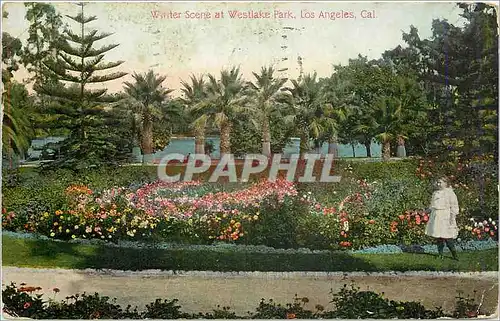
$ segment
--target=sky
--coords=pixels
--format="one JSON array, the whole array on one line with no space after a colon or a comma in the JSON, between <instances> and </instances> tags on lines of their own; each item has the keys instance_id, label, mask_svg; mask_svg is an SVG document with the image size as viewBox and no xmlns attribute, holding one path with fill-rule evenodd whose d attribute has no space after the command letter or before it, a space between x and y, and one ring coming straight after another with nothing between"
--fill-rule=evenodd
<instances>
[{"instance_id":1,"label":"sky","mask_svg":"<svg viewBox=\"0 0 500 321\"><path fill-rule=\"evenodd\" d=\"M446 19L457 26L461 23L460 10L455 3L319 3L289 2L285 3L253 2L225 3L221 2L147 3L118 2L94 3L85 5L85 14L97 16L97 20L86 25L86 32L93 29L114 34L95 43L96 48L113 43L119 46L105 54L105 61L125 61L122 65L112 70L130 73L123 78L95 86L108 88L109 92L121 91L124 81L131 81L133 72L143 73L151 69L156 73L167 76L164 86L175 90L173 96L180 96L180 80L187 80L191 74L199 75L210 73L218 76L221 69L239 66L246 80L253 80L252 72L258 72L262 66L272 66L281 71L280 76L291 78L299 77L300 70L297 58L302 57L302 69L304 73L317 72L319 77L331 76L335 64L347 64L348 60L360 54L376 60L386 50L404 44L401 33L409 31L411 24L418 28L421 39L431 36L431 24L434 19ZM24 19L25 11L23 3L5 3L4 8L9 14L8 18L3 20L3 30L25 42L27 35L28 21ZM74 3L52 3L62 15L77 15L80 10ZM252 11L263 15L259 18L231 18L229 13L237 11L244 12ZM28 75L24 69L14 75L19 82ZM64 18L74 32L78 31L77 24L68 18Z\"/></svg>"}]
</instances>

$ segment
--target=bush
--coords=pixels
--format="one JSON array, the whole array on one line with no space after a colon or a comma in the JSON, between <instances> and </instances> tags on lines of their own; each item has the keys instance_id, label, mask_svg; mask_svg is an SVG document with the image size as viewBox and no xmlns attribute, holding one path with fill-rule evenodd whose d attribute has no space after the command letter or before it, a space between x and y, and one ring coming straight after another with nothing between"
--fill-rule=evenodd
<instances>
[{"instance_id":1,"label":"bush","mask_svg":"<svg viewBox=\"0 0 500 321\"><path fill-rule=\"evenodd\" d=\"M308 214L308 210L305 205L291 198L287 198L280 206L276 198L271 197L264 200L261 205L259 219L247 232L247 243L254 245L264 245L277 248L298 248L297 235L300 218Z\"/></svg>"},{"instance_id":2,"label":"bush","mask_svg":"<svg viewBox=\"0 0 500 321\"><path fill-rule=\"evenodd\" d=\"M352 284L350 289L346 285L337 293L332 293L333 297L332 302L335 307L334 316L338 318L347 319L355 319L359 318L364 319L368 318L373 319L386 319L391 318L404 319L408 318L431 319L446 316L439 308L433 311L427 309L419 303L415 302L403 302L391 301L383 297L383 293L379 294L371 291L361 291Z\"/></svg>"}]
</instances>

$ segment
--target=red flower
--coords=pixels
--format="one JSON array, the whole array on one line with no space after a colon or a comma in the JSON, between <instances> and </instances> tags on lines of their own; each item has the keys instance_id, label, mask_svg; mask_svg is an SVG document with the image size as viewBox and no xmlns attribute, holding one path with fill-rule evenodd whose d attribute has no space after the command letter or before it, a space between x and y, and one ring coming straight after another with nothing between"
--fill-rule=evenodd
<instances>
[{"instance_id":1,"label":"red flower","mask_svg":"<svg viewBox=\"0 0 500 321\"><path fill-rule=\"evenodd\" d=\"M296 317L297 316L293 313L287 313L286 315L286 319L295 319Z\"/></svg>"},{"instance_id":2,"label":"red flower","mask_svg":"<svg viewBox=\"0 0 500 321\"><path fill-rule=\"evenodd\" d=\"M24 305L24 309L28 309L31 305L31 303L30 302L26 302Z\"/></svg>"},{"instance_id":3,"label":"red flower","mask_svg":"<svg viewBox=\"0 0 500 321\"><path fill-rule=\"evenodd\" d=\"M371 219L370 221L369 219L369 224L374 224L375 222L375 220Z\"/></svg>"}]
</instances>

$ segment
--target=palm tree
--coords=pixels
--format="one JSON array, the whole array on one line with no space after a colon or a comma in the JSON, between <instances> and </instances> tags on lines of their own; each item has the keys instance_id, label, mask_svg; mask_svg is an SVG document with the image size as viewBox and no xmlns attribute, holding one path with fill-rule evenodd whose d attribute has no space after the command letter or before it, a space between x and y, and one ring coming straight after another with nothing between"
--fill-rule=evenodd
<instances>
[{"instance_id":1,"label":"palm tree","mask_svg":"<svg viewBox=\"0 0 500 321\"><path fill-rule=\"evenodd\" d=\"M28 93L23 84L8 81L6 84L7 91L2 94L3 115L2 126L2 140L3 152L7 154L11 160L13 155L23 156L30 145L30 139L34 136L34 132L30 122L30 112L27 110L29 102Z\"/></svg>"},{"instance_id":2,"label":"palm tree","mask_svg":"<svg viewBox=\"0 0 500 321\"><path fill-rule=\"evenodd\" d=\"M207 97L192 108L192 112L202 114L195 122L200 123L211 120L220 131L220 152L221 156L231 153L230 138L235 114L242 111L246 105L248 99L243 94L245 87L240 72L239 68L234 67L230 70L222 70L220 76L220 80L218 80L212 75L208 75L209 80L206 87L207 93Z\"/></svg>"},{"instance_id":3,"label":"palm tree","mask_svg":"<svg viewBox=\"0 0 500 321\"><path fill-rule=\"evenodd\" d=\"M338 157L338 147L339 133L342 127L349 117L355 111L355 107L352 105L354 96L351 88L351 84L347 79L343 69L338 66L337 73L326 79L322 79L324 96L327 103L325 114L326 117L324 127L325 128L321 142L328 141L328 154L332 154L336 157Z\"/></svg>"},{"instance_id":4,"label":"palm tree","mask_svg":"<svg viewBox=\"0 0 500 321\"><path fill-rule=\"evenodd\" d=\"M382 146L382 155L384 160L388 160L390 158L391 148L391 141L401 134L401 129L403 117L403 110L401 101L399 98L388 96L380 96L375 102L367 111L366 115L370 115L364 119L368 119L367 123L360 125L359 128L362 129L368 128L376 133L375 138L381 142Z\"/></svg>"},{"instance_id":5,"label":"palm tree","mask_svg":"<svg viewBox=\"0 0 500 321\"><path fill-rule=\"evenodd\" d=\"M162 105L168 98L168 94L172 92L173 90L163 88L162 85L167 76L161 76L157 75L151 70L143 75L134 73L133 77L136 83L124 82L124 89L127 94L134 99L137 104L135 109L141 117L141 146L144 156L143 162L147 162L149 161L154 150L153 139L153 126L155 120L161 119L162 115Z\"/></svg>"},{"instance_id":6,"label":"palm tree","mask_svg":"<svg viewBox=\"0 0 500 321\"><path fill-rule=\"evenodd\" d=\"M291 103L293 110L292 114L286 117L287 121L293 123L299 132L300 140L300 155L302 159L304 155L310 148L308 140L313 139L317 140L324 131L327 124L324 118L327 111L321 84L316 79L317 73L304 75L300 81L292 80L293 88L286 89L291 93Z\"/></svg>"},{"instance_id":7,"label":"palm tree","mask_svg":"<svg viewBox=\"0 0 500 321\"><path fill-rule=\"evenodd\" d=\"M197 77L193 75L190 78L191 84L181 81L182 86L181 90L185 96L181 100L188 110L193 110L193 107L201 102L207 98L207 92L205 86L206 84L204 80L203 76ZM195 138L195 154L205 154L205 131L207 123L207 119L206 115L195 115L195 121L190 125L192 126Z\"/></svg>"},{"instance_id":8,"label":"palm tree","mask_svg":"<svg viewBox=\"0 0 500 321\"><path fill-rule=\"evenodd\" d=\"M270 119L271 115L276 111L283 93L282 88L288 79L284 78L273 78L274 69L271 67L262 67L260 74L253 72L255 79L255 83L251 82L247 82L254 100L253 105L250 109L255 113L257 121L256 127L261 129L262 133L262 154L269 157L271 153L271 144Z\"/></svg>"}]
</instances>

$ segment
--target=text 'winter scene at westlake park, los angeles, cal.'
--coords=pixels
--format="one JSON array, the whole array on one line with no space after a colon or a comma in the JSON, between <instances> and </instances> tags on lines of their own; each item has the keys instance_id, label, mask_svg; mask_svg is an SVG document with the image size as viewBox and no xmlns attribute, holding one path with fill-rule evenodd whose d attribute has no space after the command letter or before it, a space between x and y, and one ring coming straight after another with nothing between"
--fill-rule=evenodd
<instances>
[{"instance_id":1,"label":"text 'winter scene at westlake park, los angeles, cal.'","mask_svg":"<svg viewBox=\"0 0 500 321\"><path fill-rule=\"evenodd\" d=\"M445 2L81 2L15 2L2 3L2 312L4 318L55 319L498 319L498 225L499 221L498 168L498 4Z\"/></svg>"}]
</instances>

